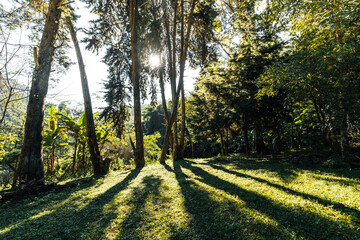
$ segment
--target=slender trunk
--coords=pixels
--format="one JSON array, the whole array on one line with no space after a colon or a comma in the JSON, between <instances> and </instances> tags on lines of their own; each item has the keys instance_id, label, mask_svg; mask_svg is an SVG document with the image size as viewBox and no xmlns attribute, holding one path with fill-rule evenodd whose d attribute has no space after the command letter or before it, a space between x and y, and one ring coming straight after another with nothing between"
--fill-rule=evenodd
<instances>
[{"instance_id":1,"label":"slender trunk","mask_svg":"<svg viewBox=\"0 0 360 240\"><path fill-rule=\"evenodd\" d=\"M184 83L182 83L181 92L181 103L182 107L181 120L180 141L179 143L177 137L176 140L176 145L173 150L173 160L178 160L183 159L184 136L185 124L184 117L185 113L184 90ZM184 0L181 0L180 5L181 26L180 31L180 58L179 60L180 64L180 68L181 70L184 54L183 56L184 48ZM176 137L177 135L177 116L174 123L174 132L176 128ZM183 78L181 79L180 77L179 81L183 80Z\"/></svg>"},{"instance_id":2,"label":"slender trunk","mask_svg":"<svg viewBox=\"0 0 360 240\"><path fill-rule=\"evenodd\" d=\"M173 109L177 109L178 106L173 103L175 103L176 93L176 80L177 76L176 71L176 45L177 25L177 15L178 1L176 0L174 2L175 5L174 8L173 31L173 47L172 52L173 56L172 57L173 60L172 65L173 63L172 70L173 70L171 82L172 97ZM176 159L178 144L178 139L177 118L177 110L175 113L173 125L173 130L172 151L172 155L174 160Z\"/></svg>"},{"instance_id":3,"label":"slender trunk","mask_svg":"<svg viewBox=\"0 0 360 240\"><path fill-rule=\"evenodd\" d=\"M248 123L247 118L244 114L243 117L243 133L245 144L245 154L249 155L250 153L250 146L248 136Z\"/></svg>"},{"instance_id":4,"label":"slender trunk","mask_svg":"<svg viewBox=\"0 0 360 240\"><path fill-rule=\"evenodd\" d=\"M13 94L13 90L15 90L11 87L10 86L9 94L7 98L5 103L4 108L0 121L0 126L1 126L3 122L4 122L8 107L9 104L12 96Z\"/></svg>"},{"instance_id":5,"label":"slender trunk","mask_svg":"<svg viewBox=\"0 0 360 240\"><path fill-rule=\"evenodd\" d=\"M192 136L188 130L186 131L187 133L191 148L191 158L194 158L194 145L193 141Z\"/></svg>"},{"instance_id":6,"label":"slender trunk","mask_svg":"<svg viewBox=\"0 0 360 240\"><path fill-rule=\"evenodd\" d=\"M130 17L131 39L131 48L132 68L132 72L131 76L133 87L134 111L134 121L136 140L136 150L134 154L135 156L135 162L136 168L142 168L145 164L144 156L143 135L141 120L140 82L140 77L139 70L140 66L138 56L138 45L137 26L138 4L138 0L129 0L130 6Z\"/></svg>"},{"instance_id":7,"label":"slender trunk","mask_svg":"<svg viewBox=\"0 0 360 240\"><path fill-rule=\"evenodd\" d=\"M177 107L173 107L171 115L169 122L169 125L167 126L164 138L164 142L162 148L160 160L159 160L161 164L164 164L166 159L167 150L171 131L171 126L172 126L175 119L176 111L177 111ZM173 105L177 106L179 99L180 92L181 82L179 82L179 85L178 90L176 94L175 103L174 101Z\"/></svg>"},{"instance_id":8,"label":"slender trunk","mask_svg":"<svg viewBox=\"0 0 360 240\"><path fill-rule=\"evenodd\" d=\"M52 144L51 157L51 167L52 165L51 172L52 176L55 172L55 144Z\"/></svg>"},{"instance_id":9,"label":"slender trunk","mask_svg":"<svg viewBox=\"0 0 360 240\"><path fill-rule=\"evenodd\" d=\"M85 114L86 128L87 140L90 154L90 158L92 163L94 174L106 174L108 171L108 167L104 165L103 161L102 161L100 152L98 144L96 137L95 126L93 115L91 99L90 94L87 77L83 60L81 52L73 25L69 16L66 21L71 34L72 39L76 52L80 73L83 96L84 102Z\"/></svg>"},{"instance_id":10,"label":"slender trunk","mask_svg":"<svg viewBox=\"0 0 360 240\"><path fill-rule=\"evenodd\" d=\"M76 138L74 148L73 160L72 167L72 172L74 175L76 168L76 163L77 153L78 141Z\"/></svg>"},{"instance_id":11,"label":"slender trunk","mask_svg":"<svg viewBox=\"0 0 360 240\"><path fill-rule=\"evenodd\" d=\"M81 160L82 164L82 167L85 167L86 157L86 145L84 141L82 144L82 160L81 158L82 162Z\"/></svg>"},{"instance_id":12,"label":"slender trunk","mask_svg":"<svg viewBox=\"0 0 360 240\"><path fill-rule=\"evenodd\" d=\"M163 75L163 68L161 68L159 74L159 80L161 92L162 105L163 107L165 122L167 128L169 125L169 116L168 111L165 94L165 91ZM172 132L170 132L170 145L172 146L173 143Z\"/></svg>"},{"instance_id":13,"label":"slender trunk","mask_svg":"<svg viewBox=\"0 0 360 240\"><path fill-rule=\"evenodd\" d=\"M171 43L171 38L169 26L168 12L167 10L166 1L163 1L164 15L164 19L165 18L164 22L166 33L166 43L168 51L169 72L171 88L172 92L174 92L173 91L172 87L174 83L173 83L176 78L174 75L175 74L173 70L173 57L172 53L175 52L175 47L173 50ZM160 74L159 78L161 91L163 110L164 108L164 114L166 125L167 128L169 125L169 117L167 109L164 86L163 73L163 68L160 69ZM174 138L172 134L172 132L170 132L170 146L174 146ZM174 96L173 93L172 96Z\"/></svg>"},{"instance_id":14,"label":"slender trunk","mask_svg":"<svg viewBox=\"0 0 360 240\"><path fill-rule=\"evenodd\" d=\"M178 5L177 0L175 0L174 3L173 29L172 44L172 67L172 75L171 82L172 98L173 102L174 102L176 95L176 76L177 78L176 69L176 44L177 26L177 9Z\"/></svg>"},{"instance_id":15,"label":"slender trunk","mask_svg":"<svg viewBox=\"0 0 360 240\"><path fill-rule=\"evenodd\" d=\"M40 44L38 58L36 53L35 58L36 67L33 74L29 98L24 134L24 139L21 153L19 159L19 163L14 176L14 185L17 182L19 175L23 180L28 181L36 179L37 180L44 179L44 169L42 161L42 151L44 115L44 111L45 101L48 89L48 83L55 50L55 44L60 23L62 10L61 6L64 0L50 0L43 33Z\"/></svg>"},{"instance_id":16,"label":"slender trunk","mask_svg":"<svg viewBox=\"0 0 360 240\"><path fill-rule=\"evenodd\" d=\"M228 156L229 154L229 147L228 142L229 144L229 133L227 129L225 129L226 136L224 144L225 148L225 156Z\"/></svg>"},{"instance_id":17,"label":"slender trunk","mask_svg":"<svg viewBox=\"0 0 360 240\"><path fill-rule=\"evenodd\" d=\"M350 147L349 148L348 133L348 120L345 108L344 106L342 92L341 94L339 103L340 111L340 144L341 152L342 156L343 156L349 153Z\"/></svg>"},{"instance_id":18,"label":"slender trunk","mask_svg":"<svg viewBox=\"0 0 360 240\"><path fill-rule=\"evenodd\" d=\"M186 55L187 57L187 51L189 43L190 33L192 28L193 18L193 14L195 6L196 0L193 0L190 12L188 27L185 39L184 44L183 52L180 53L180 73L177 91L176 92L175 99L173 102L173 108L169 123L169 125L166 130L165 136L164 143L162 147L162 151L160 159L160 163L165 163L165 161L169 139L170 134L171 130L171 126L173 126L177 113L177 107L179 99L180 93L181 88L182 90L183 83ZM174 61L175 63L175 59L173 59ZM174 131L174 135L176 134Z\"/></svg>"},{"instance_id":19,"label":"slender trunk","mask_svg":"<svg viewBox=\"0 0 360 240\"><path fill-rule=\"evenodd\" d=\"M186 125L185 127L186 121L185 123L186 117L186 113L185 100L184 83L182 84L181 93L181 126L180 141L178 151L178 159L182 159L184 158L185 142L185 131ZM184 5L182 4L181 11L182 11L181 30L181 52L185 51L184 50ZM184 79L181 80L184 81ZM182 3L183 3L183 0L182 1Z\"/></svg>"}]
</instances>

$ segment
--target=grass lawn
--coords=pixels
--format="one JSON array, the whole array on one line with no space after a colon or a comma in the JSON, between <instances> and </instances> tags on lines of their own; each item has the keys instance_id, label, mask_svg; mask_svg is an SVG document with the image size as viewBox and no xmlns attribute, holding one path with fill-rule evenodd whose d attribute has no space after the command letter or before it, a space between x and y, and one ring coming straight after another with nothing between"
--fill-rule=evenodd
<instances>
[{"instance_id":1,"label":"grass lawn","mask_svg":"<svg viewBox=\"0 0 360 240\"><path fill-rule=\"evenodd\" d=\"M166 165L155 164L147 166L141 170L113 172L104 177L76 187L41 195L14 199L7 202L0 202L0 239L158 239L345 239L360 239L360 170L329 171L317 169L300 169L285 163L276 163L265 161L244 160L232 161L208 159L204 160L187 160L176 162L170 162Z\"/></svg>"}]
</instances>

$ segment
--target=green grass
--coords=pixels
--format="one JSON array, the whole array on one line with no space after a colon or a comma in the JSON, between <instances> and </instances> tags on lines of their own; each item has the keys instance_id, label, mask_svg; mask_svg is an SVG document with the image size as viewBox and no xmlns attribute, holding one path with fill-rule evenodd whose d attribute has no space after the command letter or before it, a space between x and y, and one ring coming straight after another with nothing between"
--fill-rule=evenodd
<instances>
[{"instance_id":1,"label":"green grass","mask_svg":"<svg viewBox=\"0 0 360 240\"><path fill-rule=\"evenodd\" d=\"M327 171L318 169L299 169L284 163L273 163L265 161L253 161L241 160L233 162L209 159L205 160L186 160L163 165L155 164L147 166L143 169L112 173L108 175L77 187L47 194L16 199L0 204L0 239L177 239L345 239L360 239L360 170Z\"/></svg>"}]
</instances>

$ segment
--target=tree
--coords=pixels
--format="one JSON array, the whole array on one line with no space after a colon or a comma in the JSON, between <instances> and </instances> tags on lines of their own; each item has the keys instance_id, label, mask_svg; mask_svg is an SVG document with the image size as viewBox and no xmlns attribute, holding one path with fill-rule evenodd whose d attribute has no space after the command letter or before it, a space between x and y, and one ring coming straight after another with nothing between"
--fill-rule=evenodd
<instances>
[{"instance_id":1,"label":"tree","mask_svg":"<svg viewBox=\"0 0 360 240\"><path fill-rule=\"evenodd\" d=\"M27 114L24 133L24 138L23 145L18 165L17 173L14 177L14 184L19 176L25 181L40 180L44 178L44 171L42 161L42 145L43 135L44 113L45 100L48 89L48 85L51 67L53 61L56 48L55 44L57 39L60 22L63 9L64 0L50 0L46 19L38 52L35 48L34 53L35 69L34 69L27 110Z\"/></svg>"},{"instance_id":2,"label":"tree","mask_svg":"<svg viewBox=\"0 0 360 240\"><path fill-rule=\"evenodd\" d=\"M169 71L172 93L172 101L173 107L171 115L168 122L161 154L160 159L160 163L165 163L165 160L168 149L169 138L171 134L171 128L173 128L173 139L172 141L173 159L176 160L183 158L184 149L185 127L185 112L182 113L182 115L180 142L178 142L177 127L177 108L181 92L182 100L182 108L185 111L184 79L185 64L186 62L187 54L190 42L190 34L192 30L194 9L195 11L196 0L191 1L189 11L187 15L187 21L185 26L185 10L184 1L181 0L180 5L180 40L179 63L179 79L176 87L176 61L177 63L176 57L177 13L178 2L175 0L174 9L174 14L172 40L172 45L170 34L168 30L169 23L165 22L166 32L169 67Z\"/></svg>"},{"instance_id":3,"label":"tree","mask_svg":"<svg viewBox=\"0 0 360 240\"><path fill-rule=\"evenodd\" d=\"M349 134L350 126L356 124L358 114L356 110L359 103L358 98L359 84L359 63L357 53L360 44L356 39L359 35L358 16L359 10L357 4L353 1L286 1L278 10L283 12L287 11L291 33L291 43L288 55L269 69L263 79L264 87L264 92L272 93L279 89L288 89L295 101L307 104L305 109L314 109L319 127L314 129L320 129L325 146L332 142L337 142L343 155L349 154Z\"/></svg>"},{"instance_id":4,"label":"tree","mask_svg":"<svg viewBox=\"0 0 360 240\"><path fill-rule=\"evenodd\" d=\"M132 62L131 73L131 77L133 88L134 110L134 120L136 139L136 145L134 150L135 152L135 163L137 168L141 168L145 165L144 154L144 148L143 133L141 121L141 108L140 85L140 71L138 47L139 46L137 29L138 27L138 0L130 0L129 9L130 26L131 34L131 58Z\"/></svg>"},{"instance_id":5,"label":"tree","mask_svg":"<svg viewBox=\"0 0 360 240\"><path fill-rule=\"evenodd\" d=\"M256 1L246 1L241 3L230 1L229 7L234 15L235 22L241 34L241 38L236 51L232 52L232 56L224 63L217 62L205 68L197 82L197 89L193 94L191 100L193 111L190 121L193 129L196 133L205 137L212 135L220 140L222 154L227 155L230 151L229 146L229 142L237 137L242 133L242 140L244 144L244 151L248 154L251 152L250 131L253 136L253 149L258 153L264 152L265 148L263 136L265 131L276 127L270 126L271 117L277 115L280 117L284 111L284 104L281 104L282 97L280 95L262 99L257 96L260 86L258 82L266 67L272 64L278 57L283 45L278 39L277 34L279 31L276 25L269 21L269 10L265 8L263 12L255 13L255 5ZM231 3L237 11L233 10Z\"/></svg>"},{"instance_id":6,"label":"tree","mask_svg":"<svg viewBox=\"0 0 360 240\"><path fill-rule=\"evenodd\" d=\"M85 112L86 128L87 138L91 159L92 164L93 166L94 174L107 174L109 167L109 163L107 160L106 162L102 160L99 149L98 144L96 137L91 100L85 68L82 57L80 49L74 28L70 18L71 17L67 17L66 21L71 34L71 36L76 52L80 72L84 103Z\"/></svg>"},{"instance_id":7,"label":"tree","mask_svg":"<svg viewBox=\"0 0 360 240\"><path fill-rule=\"evenodd\" d=\"M136 138L136 145L134 149L135 161L137 167L142 167L144 163L143 131L141 124L141 97L145 98L147 91L147 79L148 69L144 67L149 47L148 42L148 32L152 33L151 25L148 20L151 11L152 11L150 2L140 1L109 1L104 5L96 1L87 1L87 3L94 8L95 12L99 13L99 18L93 22L92 26L87 32L90 37L85 40L89 43L87 47L94 50L104 46L108 47L104 60L109 67L109 82L105 84L107 90L106 97L108 104L102 115L115 123L120 136L125 126L124 122L128 117L128 108L130 95L133 96L134 121ZM151 93L155 93L153 87L149 87Z\"/></svg>"}]
</instances>

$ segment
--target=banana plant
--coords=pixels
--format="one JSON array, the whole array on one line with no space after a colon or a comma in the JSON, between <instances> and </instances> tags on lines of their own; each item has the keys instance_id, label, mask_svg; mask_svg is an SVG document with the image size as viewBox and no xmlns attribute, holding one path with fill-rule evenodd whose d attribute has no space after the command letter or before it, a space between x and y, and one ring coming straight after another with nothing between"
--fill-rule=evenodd
<instances>
[{"instance_id":1,"label":"banana plant","mask_svg":"<svg viewBox=\"0 0 360 240\"><path fill-rule=\"evenodd\" d=\"M85 118L85 114L83 113L78 120L71 118L64 110L56 113L56 115L62 122L64 126L64 127L71 137L73 137L74 141L74 142L69 143L74 146L74 150L72 168L72 172L75 173L76 169L76 164L77 156L79 145L80 144L85 148L84 140L86 140L86 135L85 131L86 125Z\"/></svg>"},{"instance_id":2,"label":"banana plant","mask_svg":"<svg viewBox=\"0 0 360 240\"><path fill-rule=\"evenodd\" d=\"M56 115L58 112L56 108L57 107L52 106L49 110L48 127L45 129L44 134L43 145L44 143L45 150L48 154L47 159L48 159L47 164L47 171L49 175L54 175L55 171L55 163L56 155L55 157L56 150L63 147L68 145L68 143L58 143L60 139L64 140L68 137L67 136L64 132L64 127L60 126L58 126L57 121Z\"/></svg>"}]
</instances>

